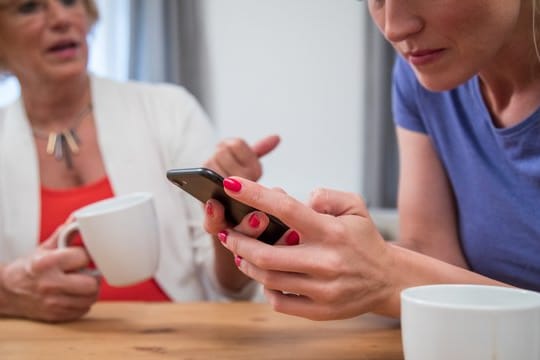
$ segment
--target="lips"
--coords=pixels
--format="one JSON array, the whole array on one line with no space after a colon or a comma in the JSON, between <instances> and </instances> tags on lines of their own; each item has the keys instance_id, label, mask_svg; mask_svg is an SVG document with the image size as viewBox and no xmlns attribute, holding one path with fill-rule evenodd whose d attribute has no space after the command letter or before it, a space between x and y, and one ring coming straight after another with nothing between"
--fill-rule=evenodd
<instances>
[{"instance_id":1,"label":"lips","mask_svg":"<svg viewBox=\"0 0 540 360\"><path fill-rule=\"evenodd\" d=\"M79 45L76 41L70 40L63 40L58 42L47 48L47 52L56 52L68 50L77 48Z\"/></svg>"},{"instance_id":2,"label":"lips","mask_svg":"<svg viewBox=\"0 0 540 360\"><path fill-rule=\"evenodd\" d=\"M438 49L425 49L407 52L406 57L409 61L411 63L416 66L426 65L434 62L440 58L445 49L440 48Z\"/></svg>"}]
</instances>

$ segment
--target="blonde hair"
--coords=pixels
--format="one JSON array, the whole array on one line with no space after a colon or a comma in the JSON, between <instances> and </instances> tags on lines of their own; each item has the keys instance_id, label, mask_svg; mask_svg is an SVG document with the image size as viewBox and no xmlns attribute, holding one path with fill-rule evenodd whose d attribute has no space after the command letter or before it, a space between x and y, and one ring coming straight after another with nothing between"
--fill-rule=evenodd
<instances>
[{"instance_id":1,"label":"blonde hair","mask_svg":"<svg viewBox=\"0 0 540 360\"><path fill-rule=\"evenodd\" d=\"M99 19L99 11L95 0L83 0L83 4L86 10L90 25L91 29ZM7 74L8 70L5 65L6 65L2 60L0 52L0 80L2 76ZM0 9L7 4L9 0L0 0Z\"/></svg>"},{"instance_id":2,"label":"blonde hair","mask_svg":"<svg viewBox=\"0 0 540 360\"><path fill-rule=\"evenodd\" d=\"M540 12L540 0L532 0L532 4L533 10L532 14L533 34L533 40L535 53L538 60L539 62L540 60L540 51L538 43L537 24L537 19L538 15Z\"/></svg>"}]
</instances>

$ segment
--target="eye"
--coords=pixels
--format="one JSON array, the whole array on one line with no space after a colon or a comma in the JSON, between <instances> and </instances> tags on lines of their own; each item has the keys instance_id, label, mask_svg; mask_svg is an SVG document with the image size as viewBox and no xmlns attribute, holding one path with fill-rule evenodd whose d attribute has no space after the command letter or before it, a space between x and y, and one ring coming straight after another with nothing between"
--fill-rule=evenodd
<instances>
[{"instance_id":1,"label":"eye","mask_svg":"<svg viewBox=\"0 0 540 360\"><path fill-rule=\"evenodd\" d=\"M17 8L17 12L21 14L31 14L36 12L42 8L43 6L43 2L41 1L24 1L18 5Z\"/></svg>"},{"instance_id":2,"label":"eye","mask_svg":"<svg viewBox=\"0 0 540 360\"><path fill-rule=\"evenodd\" d=\"M69 7L76 5L79 1L77 0L61 0L61 2L64 6Z\"/></svg>"}]
</instances>

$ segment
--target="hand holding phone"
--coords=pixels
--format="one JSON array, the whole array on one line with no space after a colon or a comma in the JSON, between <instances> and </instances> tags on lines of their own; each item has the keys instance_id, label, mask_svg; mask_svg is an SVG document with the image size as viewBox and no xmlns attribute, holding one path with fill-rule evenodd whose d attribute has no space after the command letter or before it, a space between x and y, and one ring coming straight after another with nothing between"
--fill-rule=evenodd
<instances>
[{"instance_id":1,"label":"hand holding phone","mask_svg":"<svg viewBox=\"0 0 540 360\"><path fill-rule=\"evenodd\" d=\"M167 178L176 185L200 201L204 204L210 199L214 199L220 202L224 206L226 220L233 225L238 225L245 216L250 213L259 210L242 203L228 196L223 189L223 177L211 170L206 168L185 168L183 169L172 169L167 172ZM258 239L268 244L274 245L279 239L289 228L273 215L266 214L270 220L268 226Z\"/></svg>"}]
</instances>

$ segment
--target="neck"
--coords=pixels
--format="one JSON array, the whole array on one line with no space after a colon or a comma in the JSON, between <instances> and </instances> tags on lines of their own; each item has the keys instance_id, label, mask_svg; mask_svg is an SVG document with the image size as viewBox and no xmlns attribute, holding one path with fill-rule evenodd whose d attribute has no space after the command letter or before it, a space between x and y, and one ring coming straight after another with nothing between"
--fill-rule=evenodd
<instances>
[{"instance_id":1,"label":"neck","mask_svg":"<svg viewBox=\"0 0 540 360\"><path fill-rule=\"evenodd\" d=\"M501 127L510 126L516 123L537 109L540 105L540 60L535 54L532 18L532 9L526 8L522 13L518 26L506 45L502 47L496 56L494 61L479 72L484 99L493 116Z\"/></svg>"},{"instance_id":2,"label":"neck","mask_svg":"<svg viewBox=\"0 0 540 360\"><path fill-rule=\"evenodd\" d=\"M85 108L91 103L90 81L88 75L84 74L78 78L51 83L29 84L21 82L21 95L28 118L32 126L44 129L63 129L72 125L74 118Z\"/></svg>"}]
</instances>

